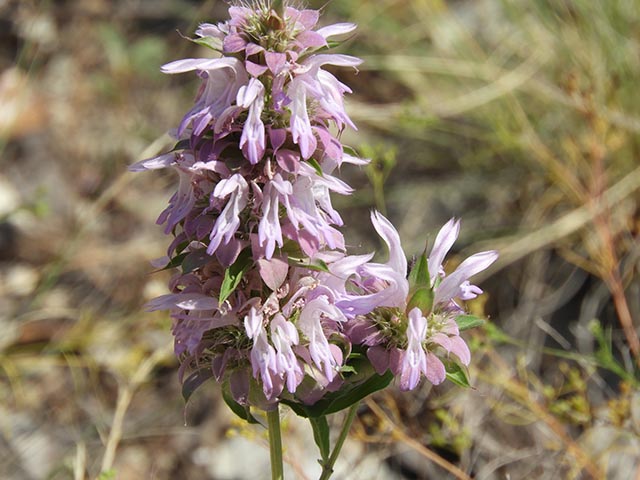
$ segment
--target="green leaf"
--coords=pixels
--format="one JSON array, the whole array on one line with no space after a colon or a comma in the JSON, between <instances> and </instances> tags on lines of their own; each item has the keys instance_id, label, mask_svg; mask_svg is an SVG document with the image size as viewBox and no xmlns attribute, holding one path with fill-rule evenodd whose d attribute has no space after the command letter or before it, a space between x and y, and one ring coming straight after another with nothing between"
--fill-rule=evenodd
<instances>
[{"instance_id":1,"label":"green leaf","mask_svg":"<svg viewBox=\"0 0 640 480\"><path fill-rule=\"evenodd\" d=\"M370 394L383 389L387 387L394 377L389 370L383 375L373 374L365 380L356 384L345 383L339 391L326 394L322 399L310 406L287 400L282 400L282 402L292 408L295 413L304 418L316 418L340 411L349 407L359 402Z\"/></svg>"},{"instance_id":2,"label":"green leaf","mask_svg":"<svg viewBox=\"0 0 640 480\"><path fill-rule=\"evenodd\" d=\"M433 304L434 294L431 288L422 287L416 290L410 297L407 307L407 312L416 307L417 307L426 315L431 311Z\"/></svg>"},{"instance_id":3,"label":"green leaf","mask_svg":"<svg viewBox=\"0 0 640 480\"><path fill-rule=\"evenodd\" d=\"M425 251L418 259L409 274L408 280L409 280L410 289L431 288L430 276L428 269L428 259Z\"/></svg>"},{"instance_id":4,"label":"green leaf","mask_svg":"<svg viewBox=\"0 0 640 480\"><path fill-rule=\"evenodd\" d=\"M359 158L360 158L360 154L352 147L351 146L343 145L343 151L348 154L354 157Z\"/></svg>"},{"instance_id":5,"label":"green leaf","mask_svg":"<svg viewBox=\"0 0 640 480\"><path fill-rule=\"evenodd\" d=\"M291 266L301 267L316 271L324 272L329 273L330 271L328 265L323 260L319 259L314 259L313 262L307 258L302 258L288 257L288 261Z\"/></svg>"},{"instance_id":6,"label":"green leaf","mask_svg":"<svg viewBox=\"0 0 640 480\"><path fill-rule=\"evenodd\" d=\"M314 169L318 175L318 176L323 177L324 173L319 163L313 158L309 158L307 161Z\"/></svg>"},{"instance_id":7,"label":"green leaf","mask_svg":"<svg viewBox=\"0 0 640 480\"><path fill-rule=\"evenodd\" d=\"M98 480L115 480L116 478L116 470L114 469L110 469L100 473L99 477L98 475Z\"/></svg>"},{"instance_id":8,"label":"green leaf","mask_svg":"<svg viewBox=\"0 0 640 480\"><path fill-rule=\"evenodd\" d=\"M446 373L446 377L451 381L457 385L461 387L467 388L471 387L468 378L466 369L458 364L454 362L445 362Z\"/></svg>"},{"instance_id":9,"label":"green leaf","mask_svg":"<svg viewBox=\"0 0 640 480\"><path fill-rule=\"evenodd\" d=\"M357 373L356 369L352 366L348 365L345 365L341 367L340 366L339 371L342 375L347 374L355 374Z\"/></svg>"},{"instance_id":10,"label":"green leaf","mask_svg":"<svg viewBox=\"0 0 640 480\"><path fill-rule=\"evenodd\" d=\"M178 244L175 250L176 255L177 254L180 254L184 252L185 249L189 246L190 242L188 241L183 241Z\"/></svg>"},{"instance_id":11,"label":"green leaf","mask_svg":"<svg viewBox=\"0 0 640 480\"><path fill-rule=\"evenodd\" d=\"M218 39L211 37L204 37L192 38L181 35L184 38L196 44L200 45L218 52L222 53L223 48L222 41Z\"/></svg>"},{"instance_id":12,"label":"green leaf","mask_svg":"<svg viewBox=\"0 0 640 480\"><path fill-rule=\"evenodd\" d=\"M171 151L185 150L190 148L191 140L187 139L183 140L181 140L177 142Z\"/></svg>"},{"instance_id":13,"label":"green leaf","mask_svg":"<svg viewBox=\"0 0 640 480\"><path fill-rule=\"evenodd\" d=\"M309 418L313 430L314 440L319 449L321 457L321 464L323 465L328 461L330 454L330 431L326 416L320 416L318 417L313 417Z\"/></svg>"},{"instance_id":14,"label":"green leaf","mask_svg":"<svg viewBox=\"0 0 640 480\"><path fill-rule=\"evenodd\" d=\"M479 317L471 315L461 315L456 318L456 322L460 331L462 331L481 326L485 324L485 320Z\"/></svg>"},{"instance_id":15,"label":"green leaf","mask_svg":"<svg viewBox=\"0 0 640 480\"><path fill-rule=\"evenodd\" d=\"M219 304L222 304L233 292L239 284L245 271L251 266L251 249L247 248L239 255L235 263L225 270L224 278L221 287L219 300Z\"/></svg>"},{"instance_id":16,"label":"green leaf","mask_svg":"<svg viewBox=\"0 0 640 480\"><path fill-rule=\"evenodd\" d=\"M408 279L410 288L409 295L408 310L418 307L427 316L432 309L434 294L431 284L428 268L428 259L425 251L418 259L410 272Z\"/></svg>"},{"instance_id":17,"label":"green leaf","mask_svg":"<svg viewBox=\"0 0 640 480\"><path fill-rule=\"evenodd\" d=\"M283 245L280 250L282 254L298 259L302 258L304 255L300 246L298 243L290 240L285 240Z\"/></svg>"},{"instance_id":18,"label":"green leaf","mask_svg":"<svg viewBox=\"0 0 640 480\"><path fill-rule=\"evenodd\" d=\"M193 373L183 382L182 387L182 394L185 404L189 400L193 393L204 383L213 377L213 372L211 368L203 368Z\"/></svg>"},{"instance_id":19,"label":"green leaf","mask_svg":"<svg viewBox=\"0 0 640 480\"><path fill-rule=\"evenodd\" d=\"M251 413L249 406L244 406L238 403L233 397L230 390L230 385L228 381L222 384L222 393L223 399L232 412L242 419L246 421L251 424L257 424L259 423Z\"/></svg>"},{"instance_id":20,"label":"green leaf","mask_svg":"<svg viewBox=\"0 0 640 480\"><path fill-rule=\"evenodd\" d=\"M183 260L187 257L188 253L189 252L184 252L172 258L168 264L159 271L161 271L168 270L174 268L180 267L182 264Z\"/></svg>"}]
</instances>

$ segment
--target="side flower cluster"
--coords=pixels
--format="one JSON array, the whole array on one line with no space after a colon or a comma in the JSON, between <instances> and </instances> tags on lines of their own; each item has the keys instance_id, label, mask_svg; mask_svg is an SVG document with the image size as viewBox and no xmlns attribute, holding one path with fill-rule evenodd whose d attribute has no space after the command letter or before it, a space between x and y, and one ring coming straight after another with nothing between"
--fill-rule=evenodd
<instances>
[{"instance_id":1,"label":"side flower cluster","mask_svg":"<svg viewBox=\"0 0 640 480\"><path fill-rule=\"evenodd\" d=\"M162 266L180 268L169 284L171 292L149 302L148 310L169 310L183 379L216 377L237 404L267 407L281 400L310 405L357 377L351 364L353 358L367 358L377 375L395 375L402 389L415 389L422 376L435 385L445 379L445 366L441 358L468 365L471 356L455 321L464 313L459 301L473 298L482 291L468 282L470 277L489 266L498 257L494 251L472 256L447 276L442 267L444 257L459 234L459 222L451 220L438 235L429 256L424 255L410 274L397 231L385 217L374 212L371 222L390 250L387 263L372 263L373 255L348 256L340 228L343 220L332 205L330 193L349 195L353 190L333 174L344 163L362 165L368 161L357 158L338 139L344 127L356 128L344 109L343 95L352 91L324 67L357 67L362 60L351 56L326 53L331 38L347 35L356 28L353 24L337 24L317 29L319 12L288 7L281 16L266 3L259 2L251 6L230 7L228 22L200 25L194 41L215 51L216 58L194 58L174 61L161 68L169 74L196 72L202 83L193 105L174 132L177 142L173 151L131 165L134 172L172 167L178 174L178 188L157 220L173 238Z\"/></svg>"}]
</instances>

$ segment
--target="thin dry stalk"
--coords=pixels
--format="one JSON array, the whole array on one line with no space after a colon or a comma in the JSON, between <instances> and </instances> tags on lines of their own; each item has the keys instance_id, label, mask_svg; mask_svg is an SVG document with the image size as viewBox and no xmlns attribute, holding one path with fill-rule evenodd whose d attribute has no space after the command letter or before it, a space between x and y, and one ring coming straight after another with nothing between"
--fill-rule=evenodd
<instances>
[{"instance_id":1,"label":"thin dry stalk","mask_svg":"<svg viewBox=\"0 0 640 480\"><path fill-rule=\"evenodd\" d=\"M506 380L502 380L506 377L505 373L511 371L505 363L503 359L494 351L488 349L487 354L502 374L482 375L483 380L500 387L516 401L527 408L540 420L546 424L561 442L565 445L567 453L572 456L591 478L595 480L606 479L605 473L602 470L582 448L572 439L563 426L547 409L544 405L531 398L531 391L523 384L518 380L510 377Z\"/></svg>"},{"instance_id":2,"label":"thin dry stalk","mask_svg":"<svg viewBox=\"0 0 640 480\"><path fill-rule=\"evenodd\" d=\"M617 253L614 235L611 226L611 208L605 203L603 208L596 210L601 200L607 178L603 163L604 149L593 147L591 153L594 165L594 176L592 188L592 197L589 204L594 211L594 223L604 250L601 255L595 255L594 260L601 262L602 277L612 295L616 311L626 339L636 363L640 366L640 340L633 324L633 319L626 298L622 281L619 270L620 260Z\"/></svg>"},{"instance_id":3,"label":"thin dry stalk","mask_svg":"<svg viewBox=\"0 0 640 480\"><path fill-rule=\"evenodd\" d=\"M617 268L611 271L608 277L605 281L613 297L614 303L618 317L631 351L639 368L640 366L640 342L637 333L633 324L633 319L631 313L625 294L623 285Z\"/></svg>"},{"instance_id":4,"label":"thin dry stalk","mask_svg":"<svg viewBox=\"0 0 640 480\"><path fill-rule=\"evenodd\" d=\"M611 208L626 199L640 189L640 166L611 187L603 194L600 202L593 206L585 205L574 210L538 229L519 238L504 241L505 248L500 248L500 257L489 273L493 274L497 271L502 269L540 249L547 247L556 243L586 226L593 220L595 214L599 214L607 208ZM475 278L483 278L482 273Z\"/></svg>"},{"instance_id":5,"label":"thin dry stalk","mask_svg":"<svg viewBox=\"0 0 640 480\"><path fill-rule=\"evenodd\" d=\"M130 381L119 389L117 402L111 429L107 441L101 465L101 472L106 472L112 469L115 458L115 454L123 433L124 418L134 393L137 389L148 377L156 365L171 355L171 349L167 347L156 351L142 363L140 365L133 375Z\"/></svg>"},{"instance_id":6,"label":"thin dry stalk","mask_svg":"<svg viewBox=\"0 0 640 480\"><path fill-rule=\"evenodd\" d=\"M76 454L74 462L74 480L84 480L85 478L87 454L86 446L84 442L79 442L76 447Z\"/></svg>"},{"instance_id":7,"label":"thin dry stalk","mask_svg":"<svg viewBox=\"0 0 640 480\"><path fill-rule=\"evenodd\" d=\"M471 477L463 471L417 441L409 436L400 428L396 424L380 407L374 400L367 398L365 401L367 405L381 421L386 423L391 429L392 436L408 446L429 460L436 464L450 473L460 480L471 480Z\"/></svg>"}]
</instances>

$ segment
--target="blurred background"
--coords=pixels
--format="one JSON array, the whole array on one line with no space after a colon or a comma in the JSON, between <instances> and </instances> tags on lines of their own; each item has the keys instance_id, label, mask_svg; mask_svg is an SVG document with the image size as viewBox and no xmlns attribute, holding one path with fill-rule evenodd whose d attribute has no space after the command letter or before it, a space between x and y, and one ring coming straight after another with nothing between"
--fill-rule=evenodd
<instances>
[{"instance_id":1,"label":"blurred background","mask_svg":"<svg viewBox=\"0 0 640 480\"><path fill-rule=\"evenodd\" d=\"M324 11L323 24L345 21L359 24L358 34L339 49L366 60L359 72L335 71L355 92L346 101L359 132L346 132L342 140L373 161L367 168L346 166L341 173L357 193L334 201L345 220L345 236L356 253L380 248L367 219L371 207L384 211L399 229L407 252L418 253L451 216L462 217L462 233L448 267L476 250L499 248L501 260L478 281L487 293L467 308L490 319L484 327L464 335L472 347L471 390L448 385L402 394L392 387L363 403L335 476L339 479L418 479L443 478L512 479L640 479L640 283L639 204L640 196L640 0L320 0L307 3ZM160 152L172 143L165 132L176 125L191 104L198 85L193 75L163 76L158 66L175 59L210 55L179 35L192 35L199 22L225 20L228 4L219 0L0 0L0 479L267 479L268 451L264 429L242 426L226 409L213 382L198 392L185 409L177 378L167 314L143 312L142 304L166 291L167 272L153 273L149 260L162 256L169 241L153 223L176 187L172 172L128 173L127 165ZM288 413L283 426L289 478L316 478L319 469L309 427Z\"/></svg>"}]
</instances>

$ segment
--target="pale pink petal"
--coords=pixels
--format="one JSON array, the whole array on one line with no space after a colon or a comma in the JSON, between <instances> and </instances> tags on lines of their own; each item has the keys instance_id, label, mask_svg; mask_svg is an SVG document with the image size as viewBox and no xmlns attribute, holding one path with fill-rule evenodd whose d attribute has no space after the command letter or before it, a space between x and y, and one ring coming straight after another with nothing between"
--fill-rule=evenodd
<instances>
[{"instance_id":1,"label":"pale pink petal","mask_svg":"<svg viewBox=\"0 0 640 480\"><path fill-rule=\"evenodd\" d=\"M291 110L291 119L290 119L292 138L294 143L298 144L303 158L308 159L317 148L317 142L313 134L307 110L306 91L302 82L295 79L289 83L288 94L292 101L290 108Z\"/></svg>"},{"instance_id":2,"label":"pale pink petal","mask_svg":"<svg viewBox=\"0 0 640 480\"><path fill-rule=\"evenodd\" d=\"M316 32L321 35L326 39L333 36L344 35L353 32L357 27L357 25L350 23L339 23L331 25L318 29Z\"/></svg>"},{"instance_id":3,"label":"pale pink petal","mask_svg":"<svg viewBox=\"0 0 640 480\"><path fill-rule=\"evenodd\" d=\"M461 285L474 275L484 270L494 263L498 256L497 251L487 251L475 254L463 261L457 269L451 274L445 277L435 290L434 304L442 304L447 303L454 298L461 295Z\"/></svg>"},{"instance_id":4,"label":"pale pink petal","mask_svg":"<svg viewBox=\"0 0 640 480\"><path fill-rule=\"evenodd\" d=\"M433 286L436 278L445 272L442 271L442 264L446 255L458 237L460 229L460 221L452 218L442 227L437 235L433 246L428 258L428 268L432 286Z\"/></svg>"},{"instance_id":5,"label":"pale pink petal","mask_svg":"<svg viewBox=\"0 0 640 480\"><path fill-rule=\"evenodd\" d=\"M407 262L401 244L399 234L391 222L378 212L373 211L371 215L371 220L377 232L387 245L389 250L389 258L387 265L400 275L406 278L407 270Z\"/></svg>"},{"instance_id":6,"label":"pale pink petal","mask_svg":"<svg viewBox=\"0 0 640 480\"><path fill-rule=\"evenodd\" d=\"M220 181L216 186L213 193L214 197L222 199L230 197L225 207L218 217L210 235L210 243L207 249L207 254L212 255L221 243L229 243L240 225L239 215L246 205L248 200L248 185L245 179L239 174L234 174L231 178Z\"/></svg>"},{"instance_id":7,"label":"pale pink petal","mask_svg":"<svg viewBox=\"0 0 640 480\"><path fill-rule=\"evenodd\" d=\"M429 338L430 341L435 343L439 345L444 348L447 352L451 352L452 344L450 337L443 333L436 333Z\"/></svg>"},{"instance_id":8,"label":"pale pink petal","mask_svg":"<svg viewBox=\"0 0 640 480\"><path fill-rule=\"evenodd\" d=\"M227 35L224 39L223 44L223 48L225 53L233 53L240 52L245 49L247 43L245 39L241 36L236 34Z\"/></svg>"},{"instance_id":9,"label":"pale pink petal","mask_svg":"<svg viewBox=\"0 0 640 480\"><path fill-rule=\"evenodd\" d=\"M133 164L128 167L129 171L136 172L166 168L167 167L176 165L176 152L170 152L155 157L137 162Z\"/></svg>"},{"instance_id":10,"label":"pale pink petal","mask_svg":"<svg viewBox=\"0 0 640 480\"><path fill-rule=\"evenodd\" d=\"M342 54L317 54L310 57L302 62L303 65L309 68L318 68L321 66L328 64L336 66L349 67L355 67L362 64L363 60L359 58Z\"/></svg>"},{"instance_id":11,"label":"pale pink petal","mask_svg":"<svg viewBox=\"0 0 640 480\"><path fill-rule=\"evenodd\" d=\"M360 166L366 165L370 163L372 161L369 159L364 159L360 158L344 153L342 157L342 162Z\"/></svg>"},{"instance_id":12,"label":"pale pink petal","mask_svg":"<svg viewBox=\"0 0 640 480\"><path fill-rule=\"evenodd\" d=\"M418 308L413 308L408 314L407 343L407 348L403 355L401 364L400 387L403 390L411 390L415 388L419 382L421 374L427 375L427 355L422 344L425 339L427 326L427 322L422 313Z\"/></svg>"},{"instance_id":13,"label":"pale pink petal","mask_svg":"<svg viewBox=\"0 0 640 480\"><path fill-rule=\"evenodd\" d=\"M444 365L440 359L434 354L430 352L427 352L426 359L426 371L425 375L428 381L434 385L437 385L443 382L446 378L446 371Z\"/></svg>"},{"instance_id":14,"label":"pale pink petal","mask_svg":"<svg viewBox=\"0 0 640 480\"><path fill-rule=\"evenodd\" d=\"M471 285L469 281L464 281L460 286L460 300L470 300L475 298L483 293L483 290L475 285Z\"/></svg>"},{"instance_id":15,"label":"pale pink petal","mask_svg":"<svg viewBox=\"0 0 640 480\"><path fill-rule=\"evenodd\" d=\"M221 40L223 39L225 35L218 26L208 23L201 23L195 33L198 37L212 37Z\"/></svg>"},{"instance_id":16,"label":"pale pink petal","mask_svg":"<svg viewBox=\"0 0 640 480\"><path fill-rule=\"evenodd\" d=\"M300 10L299 15L295 20L300 23L305 29L310 29L314 27L317 23L319 19L319 10L305 9L301 11Z\"/></svg>"},{"instance_id":17,"label":"pale pink petal","mask_svg":"<svg viewBox=\"0 0 640 480\"><path fill-rule=\"evenodd\" d=\"M324 374L330 382L337 375L336 369L338 365L322 327L321 319L326 318L335 322L347 321L341 311L329 303L326 296L320 296L307 303L302 310L298 321L298 325L302 332L307 338L309 342L309 353L314 363Z\"/></svg>"},{"instance_id":18,"label":"pale pink petal","mask_svg":"<svg viewBox=\"0 0 640 480\"><path fill-rule=\"evenodd\" d=\"M249 313L245 316L244 320L244 324L246 332L250 339L254 339L261 333L264 328L263 325L263 316L255 307L251 307Z\"/></svg>"},{"instance_id":19,"label":"pale pink petal","mask_svg":"<svg viewBox=\"0 0 640 480\"><path fill-rule=\"evenodd\" d=\"M146 304L147 311L166 310L174 308L180 308L184 310L213 310L217 309L218 305L217 299L200 293L179 293L177 294L171 294L163 295L152 300Z\"/></svg>"},{"instance_id":20,"label":"pale pink petal","mask_svg":"<svg viewBox=\"0 0 640 480\"><path fill-rule=\"evenodd\" d=\"M262 204L262 215L258 227L258 233L259 245L264 248L264 255L269 260L273 255L276 244L281 247L283 246L283 241L279 215L279 203L278 192L274 186L273 182L269 182L265 187L263 192L264 196Z\"/></svg>"},{"instance_id":21,"label":"pale pink petal","mask_svg":"<svg viewBox=\"0 0 640 480\"><path fill-rule=\"evenodd\" d=\"M173 74L183 73L195 70L206 70L218 67L227 63L227 60L219 59L213 59L197 58L199 59L190 58L188 59L183 59L174 61L166 64L161 67L161 71L164 73Z\"/></svg>"},{"instance_id":22,"label":"pale pink petal","mask_svg":"<svg viewBox=\"0 0 640 480\"><path fill-rule=\"evenodd\" d=\"M303 31L296 37L296 41L303 49L323 47L327 44L325 37L315 32L311 31Z\"/></svg>"},{"instance_id":23,"label":"pale pink petal","mask_svg":"<svg viewBox=\"0 0 640 480\"><path fill-rule=\"evenodd\" d=\"M469 349L465 341L461 337L457 336L452 336L454 337L450 337L451 345L450 353L456 355L463 365L468 366L471 360L471 354Z\"/></svg>"}]
</instances>

